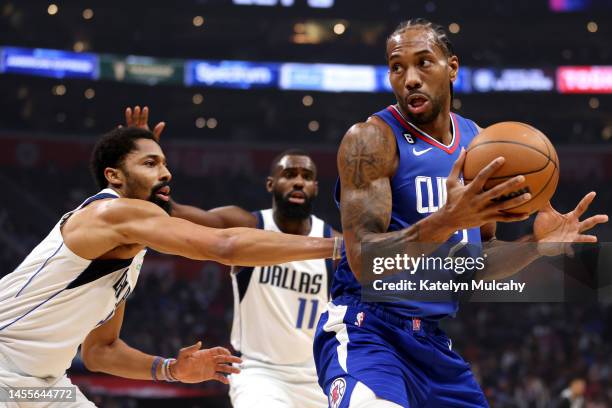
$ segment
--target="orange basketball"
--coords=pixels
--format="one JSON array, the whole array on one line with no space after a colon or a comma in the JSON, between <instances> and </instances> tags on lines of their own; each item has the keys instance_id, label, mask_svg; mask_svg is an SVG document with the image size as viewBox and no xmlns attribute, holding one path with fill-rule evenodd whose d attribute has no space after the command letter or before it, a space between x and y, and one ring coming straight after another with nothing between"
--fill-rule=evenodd
<instances>
[{"instance_id":1,"label":"orange basketball","mask_svg":"<svg viewBox=\"0 0 612 408\"><path fill-rule=\"evenodd\" d=\"M544 134L530 125L518 122L501 122L488 127L475 137L468 147L463 171L465 184L471 182L478 173L495 158L502 156L506 159L504 164L491 176L483 188L486 190L515 176L523 175L526 181L514 191L499 198L499 200L507 200L528 192L533 196L529 201L505 211L512 213L534 213L543 207L553 195L557 187L559 175L559 163L557 154L552 144Z\"/></svg>"}]
</instances>

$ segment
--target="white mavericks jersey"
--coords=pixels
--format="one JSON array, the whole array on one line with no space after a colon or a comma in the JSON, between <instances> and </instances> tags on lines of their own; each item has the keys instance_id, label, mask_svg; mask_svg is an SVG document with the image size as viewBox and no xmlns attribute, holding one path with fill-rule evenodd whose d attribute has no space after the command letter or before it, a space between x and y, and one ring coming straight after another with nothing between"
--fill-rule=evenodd
<instances>
[{"instance_id":1,"label":"white mavericks jersey","mask_svg":"<svg viewBox=\"0 0 612 408\"><path fill-rule=\"evenodd\" d=\"M60 377L70 365L79 347L89 332L112 317L116 308L134 290L145 252L141 251L133 259L88 260L75 255L64 243L60 228L72 213L96 200L119 197L112 189L106 189L88 199L75 210L64 215L48 235L25 259L16 269L0 280L0 352L11 365L10 369L24 375L43 378Z\"/></svg>"},{"instance_id":2,"label":"white mavericks jersey","mask_svg":"<svg viewBox=\"0 0 612 408\"><path fill-rule=\"evenodd\" d=\"M242 353L244 357L276 365L314 365L312 351L314 334L319 317L329 300L329 291L332 275L332 260L316 259L262 267L233 267L232 272L232 279L234 294L234 316L231 340L233 347ZM258 229L281 232L274 221L272 208L254 213L258 218ZM316 216L311 216L311 226L310 237L331 237L331 228Z\"/></svg>"}]
</instances>

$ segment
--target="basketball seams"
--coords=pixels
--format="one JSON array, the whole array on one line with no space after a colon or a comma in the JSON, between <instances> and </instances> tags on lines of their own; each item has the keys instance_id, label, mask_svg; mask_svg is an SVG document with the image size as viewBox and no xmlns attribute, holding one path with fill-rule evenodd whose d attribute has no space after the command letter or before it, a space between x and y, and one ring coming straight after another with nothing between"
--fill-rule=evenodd
<instances>
[{"instance_id":1,"label":"basketball seams","mask_svg":"<svg viewBox=\"0 0 612 408\"><path fill-rule=\"evenodd\" d=\"M470 148L467 152L468 153L473 150L483 145L499 143L506 144L514 144L522 146L530 149L535 151L539 153L545 157L550 161L552 161L551 157L546 153L545 153L538 149L530 145L524 143L512 141L500 141L497 140L493 141L487 141L481 142Z\"/></svg>"},{"instance_id":2,"label":"basketball seams","mask_svg":"<svg viewBox=\"0 0 612 408\"><path fill-rule=\"evenodd\" d=\"M530 202L540 195L543 191L545 191L553 177L557 172L557 167L554 162L553 160L549 160L549 163L552 163L555 168L552 172L547 181L538 193L532 196L532 198L526 203L521 204L517 206L509 208L503 211L506 211L518 208L521 206L528 204Z\"/></svg>"}]
</instances>

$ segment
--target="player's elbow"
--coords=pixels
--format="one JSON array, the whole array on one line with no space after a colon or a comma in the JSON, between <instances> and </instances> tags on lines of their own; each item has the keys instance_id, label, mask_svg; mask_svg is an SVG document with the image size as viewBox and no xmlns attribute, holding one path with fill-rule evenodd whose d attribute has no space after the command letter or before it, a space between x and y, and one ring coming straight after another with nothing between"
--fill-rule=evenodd
<instances>
[{"instance_id":1,"label":"player's elbow","mask_svg":"<svg viewBox=\"0 0 612 408\"><path fill-rule=\"evenodd\" d=\"M81 359L86 369L91 372L97 372L101 371L100 366L99 359L101 354L101 350L95 345L88 345L84 343L81 347Z\"/></svg>"},{"instance_id":2,"label":"player's elbow","mask_svg":"<svg viewBox=\"0 0 612 408\"><path fill-rule=\"evenodd\" d=\"M215 243L212 248L211 259L217 262L227 265L233 265L236 263L238 252L238 238L236 235L227 233L225 232L220 233Z\"/></svg>"}]
</instances>

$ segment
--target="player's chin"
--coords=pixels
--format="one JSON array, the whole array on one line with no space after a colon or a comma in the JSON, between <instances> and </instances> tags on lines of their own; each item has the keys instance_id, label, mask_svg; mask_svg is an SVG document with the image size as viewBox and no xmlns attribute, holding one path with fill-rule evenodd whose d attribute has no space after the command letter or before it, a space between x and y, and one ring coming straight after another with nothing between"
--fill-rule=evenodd
<instances>
[{"instance_id":1,"label":"player's chin","mask_svg":"<svg viewBox=\"0 0 612 408\"><path fill-rule=\"evenodd\" d=\"M164 210L166 213L171 214L172 206L172 204L170 200L160 198L155 195L151 197L150 196L149 201L155 204Z\"/></svg>"}]
</instances>

